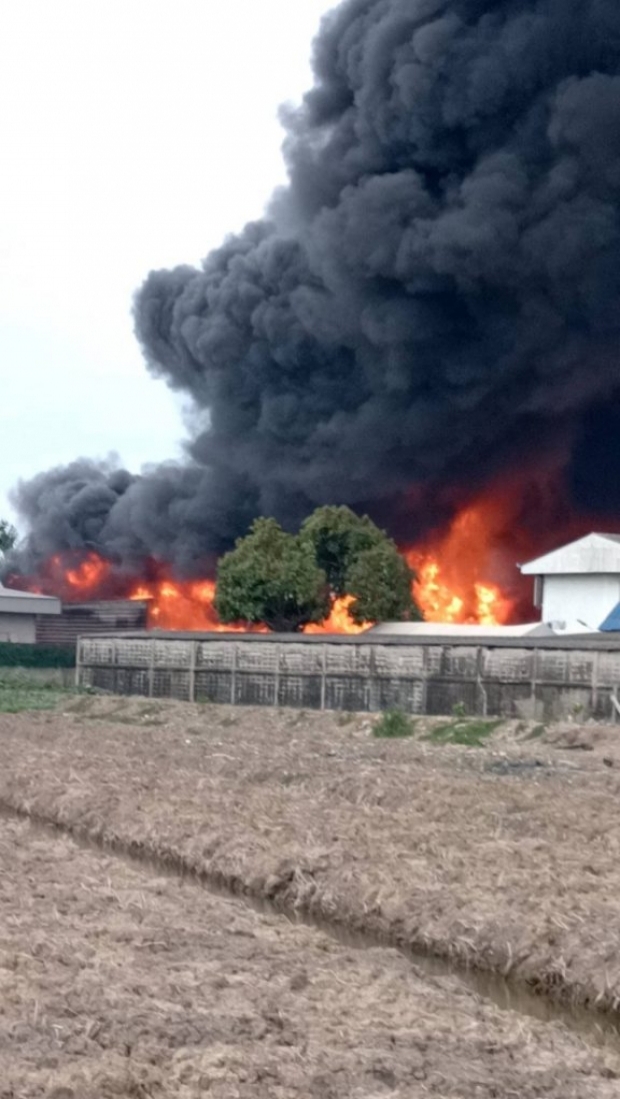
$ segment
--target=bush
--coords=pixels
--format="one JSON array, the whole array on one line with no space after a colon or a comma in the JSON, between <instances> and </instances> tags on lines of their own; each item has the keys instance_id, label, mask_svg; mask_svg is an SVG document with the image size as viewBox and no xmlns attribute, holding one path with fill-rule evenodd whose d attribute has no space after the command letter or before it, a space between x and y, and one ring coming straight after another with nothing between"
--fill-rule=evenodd
<instances>
[{"instance_id":1,"label":"bush","mask_svg":"<svg viewBox=\"0 0 620 1099\"><path fill-rule=\"evenodd\" d=\"M0 667L47 668L75 668L75 646L59 645L43 646L5 642L0 642Z\"/></svg>"},{"instance_id":2,"label":"bush","mask_svg":"<svg viewBox=\"0 0 620 1099\"><path fill-rule=\"evenodd\" d=\"M399 738L411 736L415 730L415 724L404 712L392 710L394 711L386 711L375 724L373 730L373 736L380 738Z\"/></svg>"}]
</instances>

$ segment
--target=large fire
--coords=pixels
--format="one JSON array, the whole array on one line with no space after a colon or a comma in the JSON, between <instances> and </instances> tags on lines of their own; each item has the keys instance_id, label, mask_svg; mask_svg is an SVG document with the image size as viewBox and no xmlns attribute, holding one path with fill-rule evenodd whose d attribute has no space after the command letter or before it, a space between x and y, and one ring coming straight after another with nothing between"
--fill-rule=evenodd
<instances>
[{"instance_id":1,"label":"large fire","mask_svg":"<svg viewBox=\"0 0 620 1099\"><path fill-rule=\"evenodd\" d=\"M221 623L214 608L215 582L211 580L184 582L167 579L148 584L140 584L131 591L129 598L133 600L149 600L148 627L170 630L254 631L263 632L267 628L262 626L233 625ZM350 596L335 601L329 618L320 625L308 625L303 632L308 633L332 632L339 633L352 633L359 632L366 627L356 625L349 616L347 609L351 601Z\"/></svg>"},{"instance_id":2,"label":"large fire","mask_svg":"<svg viewBox=\"0 0 620 1099\"><path fill-rule=\"evenodd\" d=\"M556 477L523 484L506 482L486 491L476 501L456 510L453 520L432 536L402 550L415 574L412 593L426 621L492 626L531 620L535 615L529 582L520 575L516 565L549 550L549 529L556 544L581 536L597 526L592 517L576 516L565 505ZM170 630L247 630L247 625L223 625L214 610L215 582L211 579L179 580L168 567L153 561L147 562L138 580L119 573L111 563L91 551L84 556L58 555L51 558L40 576L33 580L15 577L13 586L58 596L67 603L119 598L148 602L148 627ZM335 601L329 618L319 625L306 626L305 633L357 633L368 627L355 624L348 613L353 597L348 595Z\"/></svg>"},{"instance_id":3,"label":"large fire","mask_svg":"<svg viewBox=\"0 0 620 1099\"><path fill-rule=\"evenodd\" d=\"M406 552L407 560L416 574L414 585L414 596L424 618L428 621L496 626L510 622L515 608L515 600L503 592L499 583L493 581L491 577L503 563L494 542L493 508L485 501L465 508L459 513L443 536L428 546L416 547Z\"/></svg>"},{"instance_id":4,"label":"large fire","mask_svg":"<svg viewBox=\"0 0 620 1099\"><path fill-rule=\"evenodd\" d=\"M215 581L209 579L199 580L179 580L163 565L149 562L147 571L150 575L137 581L115 575L111 563L92 551L80 560L67 562L59 555L55 555L47 562L43 576L33 581L26 581L20 577L18 587L27 586L30 591L48 594L57 594L67 603L94 601L107 598L121 598L133 601L144 601L148 603L147 618L148 628L179 631L266 632L265 626L241 624L235 625L221 623L214 608ZM325 633L359 633L368 626L355 624L347 612L353 600L350 595L334 600L329 617L321 624L308 625L303 632L310 634Z\"/></svg>"}]
</instances>

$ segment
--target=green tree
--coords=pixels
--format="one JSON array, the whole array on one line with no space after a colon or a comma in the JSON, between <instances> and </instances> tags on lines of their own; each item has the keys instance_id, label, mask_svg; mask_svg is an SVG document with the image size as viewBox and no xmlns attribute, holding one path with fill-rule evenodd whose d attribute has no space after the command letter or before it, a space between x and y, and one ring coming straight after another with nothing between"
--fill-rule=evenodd
<instances>
[{"instance_id":1,"label":"green tree","mask_svg":"<svg viewBox=\"0 0 620 1099\"><path fill-rule=\"evenodd\" d=\"M350 615L356 623L396 620L415 620L421 617L411 593L414 576L392 540L366 516L358 516L347 506L326 506L317 509L302 525L300 537L313 546L317 564L326 574L332 595L338 597L348 594L357 597L349 610Z\"/></svg>"},{"instance_id":2,"label":"green tree","mask_svg":"<svg viewBox=\"0 0 620 1099\"><path fill-rule=\"evenodd\" d=\"M337 598L348 593L348 572L362 553L389 541L386 535L366 516L359 517L347 506L325 506L317 509L303 523L300 533L301 538L312 545L318 566L325 572L330 589Z\"/></svg>"},{"instance_id":3,"label":"green tree","mask_svg":"<svg viewBox=\"0 0 620 1099\"><path fill-rule=\"evenodd\" d=\"M17 532L11 523L4 519L0 519L0 554L4 555L12 549L17 539Z\"/></svg>"},{"instance_id":4,"label":"green tree","mask_svg":"<svg viewBox=\"0 0 620 1099\"><path fill-rule=\"evenodd\" d=\"M329 591L324 572L318 567L311 545L298 537L284 532L274 519L258 518L253 524L248 535L238 540L235 549L223 556L218 563L215 609L223 623L240 621L265 624L275 632L294 632L311 622L321 622L329 612Z\"/></svg>"},{"instance_id":5,"label":"green tree","mask_svg":"<svg viewBox=\"0 0 620 1099\"><path fill-rule=\"evenodd\" d=\"M422 616L412 596L412 584L414 576L407 563L390 540L385 538L383 544L376 545L360 554L350 567L347 574L347 591L355 597L349 609L350 616L356 623L404 620L420 620Z\"/></svg>"}]
</instances>

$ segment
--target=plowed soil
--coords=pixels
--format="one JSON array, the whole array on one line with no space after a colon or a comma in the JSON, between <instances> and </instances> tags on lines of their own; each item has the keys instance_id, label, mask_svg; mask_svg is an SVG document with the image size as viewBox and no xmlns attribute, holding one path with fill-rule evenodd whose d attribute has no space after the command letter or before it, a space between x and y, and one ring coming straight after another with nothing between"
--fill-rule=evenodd
<instances>
[{"instance_id":1,"label":"plowed soil","mask_svg":"<svg viewBox=\"0 0 620 1099\"><path fill-rule=\"evenodd\" d=\"M114 1096L337 1096L580 1097L618 1095L617 1054L592 1048L558 1023L542 1023L484 1003L456 978L428 977L391 948L355 949L336 943L320 931L252 910L243 900L214 897L178 872L191 871L235 889L399 942L426 945L439 953L515 974L559 995L612 1006L620 991L619 749L615 730L573 725L554 730L502 727L482 749L434 745L422 739L374 740L368 718L81 697L62 712L0 716L0 802L6 813L20 812L170 867L170 873L76 845L67 835L52 836L10 818L1 827L0 1032L0 1099L78 1099Z\"/></svg>"},{"instance_id":2,"label":"plowed soil","mask_svg":"<svg viewBox=\"0 0 620 1099\"><path fill-rule=\"evenodd\" d=\"M618 1085L601 1054L591 1054L578 1039L555 1024L529 1024L482 1003L455 980L426 978L393 949L351 950L336 944L319 931L255 912L242 902L213 897L195 885L128 865L118 858L82 849L67 837L51 837L22 822L0 822L1 883L0 888L0 1096L4 1099L71 1099L241 1097L429 1096L536 1099L543 1095L560 1099L612 1098Z\"/></svg>"}]
</instances>

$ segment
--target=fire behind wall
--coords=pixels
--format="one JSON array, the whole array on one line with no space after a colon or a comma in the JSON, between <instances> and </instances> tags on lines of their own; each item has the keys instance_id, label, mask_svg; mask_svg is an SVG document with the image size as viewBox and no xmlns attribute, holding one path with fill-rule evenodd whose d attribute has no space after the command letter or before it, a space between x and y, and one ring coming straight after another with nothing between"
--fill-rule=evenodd
<instances>
[{"instance_id":1,"label":"fire behind wall","mask_svg":"<svg viewBox=\"0 0 620 1099\"><path fill-rule=\"evenodd\" d=\"M50 557L92 553L111 564L110 577L144 576L156 561L180 578L213 576L214 561L259 513L274 515L292 530L316 504L338 502L368 511L408 550L437 556L461 514L496 500L483 542L489 573L474 582L502 585L512 619L524 616L524 592L515 585L514 563L592 527L617 529L620 510L620 369L620 5L611 0L347 0L325 19L314 46L314 84L299 109L284 112L289 184L274 196L266 216L207 256L202 266L152 272L135 298L135 327L150 371L192 399L201 428L188 441L186 462L156 467L142 477L87 459L39 475L16 489L15 504L30 534L9 569L25 578L45 571Z\"/></svg>"}]
</instances>

